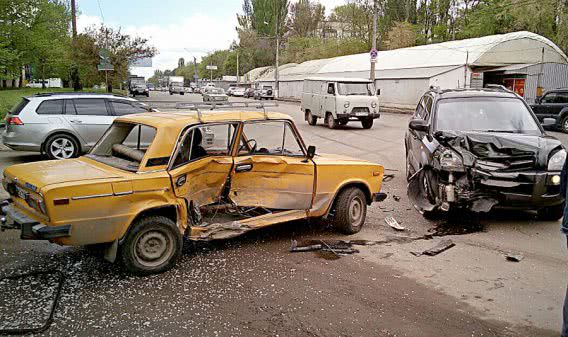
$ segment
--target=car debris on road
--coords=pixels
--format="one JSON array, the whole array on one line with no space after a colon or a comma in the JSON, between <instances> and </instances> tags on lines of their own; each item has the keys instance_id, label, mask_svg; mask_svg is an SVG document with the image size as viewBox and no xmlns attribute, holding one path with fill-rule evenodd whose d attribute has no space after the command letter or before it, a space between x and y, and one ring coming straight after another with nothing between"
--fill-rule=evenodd
<instances>
[{"instance_id":1,"label":"car debris on road","mask_svg":"<svg viewBox=\"0 0 568 337\"><path fill-rule=\"evenodd\" d=\"M405 229L405 227L401 226L396 220L393 216L389 216L385 218L385 222L392 228L398 231L404 231Z\"/></svg>"},{"instance_id":2,"label":"car debris on road","mask_svg":"<svg viewBox=\"0 0 568 337\"><path fill-rule=\"evenodd\" d=\"M433 247L423 251L411 251L410 253L417 257L422 255L433 256L437 255L455 246L455 244L452 240L448 239L441 240L438 244Z\"/></svg>"}]
</instances>

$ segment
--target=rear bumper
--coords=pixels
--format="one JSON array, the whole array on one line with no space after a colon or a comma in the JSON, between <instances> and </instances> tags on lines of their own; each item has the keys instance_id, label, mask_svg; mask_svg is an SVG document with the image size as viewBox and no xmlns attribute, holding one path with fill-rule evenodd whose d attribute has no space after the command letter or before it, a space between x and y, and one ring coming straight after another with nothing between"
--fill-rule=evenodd
<instances>
[{"instance_id":1,"label":"rear bumper","mask_svg":"<svg viewBox=\"0 0 568 337\"><path fill-rule=\"evenodd\" d=\"M22 128L16 131L8 131L6 128L2 133L2 143L7 147L13 150L20 151L26 151L39 152L41 148L42 139L37 135L43 135L42 130L27 130L29 127L25 125L26 129Z\"/></svg>"},{"instance_id":2,"label":"rear bumper","mask_svg":"<svg viewBox=\"0 0 568 337\"><path fill-rule=\"evenodd\" d=\"M22 240L48 240L57 238L70 237L71 225L52 226L48 226L27 216L16 209L11 201L7 200L0 203L0 229L3 231L7 229L13 229L20 230L20 236Z\"/></svg>"}]
</instances>

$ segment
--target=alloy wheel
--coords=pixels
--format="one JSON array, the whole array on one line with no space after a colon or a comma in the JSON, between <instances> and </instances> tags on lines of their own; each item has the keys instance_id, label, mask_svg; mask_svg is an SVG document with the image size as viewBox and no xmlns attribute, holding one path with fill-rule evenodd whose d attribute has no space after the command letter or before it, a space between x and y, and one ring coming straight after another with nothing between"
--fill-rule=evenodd
<instances>
[{"instance_id":1,"label":"alloy wheel","mask_svg":"<svg viewBox=\"0 0 568 337\"><path fill-rule=\"evenodd\" d=\"M67 138L57 138L53 141L52 141L50 145L49 150L53 157L59 159L68 159L72 157L75 151L75 146L72 141Z\"/></svg>"}]
</instances>

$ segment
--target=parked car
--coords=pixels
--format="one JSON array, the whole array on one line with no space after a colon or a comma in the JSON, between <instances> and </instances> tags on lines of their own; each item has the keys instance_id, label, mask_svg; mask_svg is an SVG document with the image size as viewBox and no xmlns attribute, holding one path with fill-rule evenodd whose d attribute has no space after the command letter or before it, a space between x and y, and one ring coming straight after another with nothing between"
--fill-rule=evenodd
<instances>
[{"instance_id":1,"label":"parked car","mask_svg":"<svg viewBox=\"0 0 568 337\"><path fill-rule=\"evenodd\" d=\"M147 87L149 91L154 91L155 89L155 88L154 84L150 83L147 83Z\"/></svg>"},{"instance_id":2,"label":"parked car","mask_svg":"<svg viewBox=\"0 0 568 337\"><path fill-rule=\"evenodd\" d=\"M557 220L563 216L564 196L560 192L560 173L566 159L566 151L559 140L545 134L536 117L522 98L511 91L492 89L470 89L438 90L434 89L427 92L421 99L411 120L405 137L406 159L409 198L418 210L427 216L435 212L461 208L479 212L486 212L498 207L537 211L540 219Z\"/></svg>"},{"instance_id":3,"label":"parked car","mask_svg":"<svg viewBox=\"0 0 568 337\"><path fill-rule=\"evenodd\" d=\"M242 87L237 87L233 90L232 95L232 96L239 97L243 97L245 93L246 89Z\"/></svg>"},{"instance_id":4,"label":"parked car","mask_svg":"<svg viewBox=\"0 0 568 337\"><path fill-rule=\"evenodd\" d=\"M253 88L246 88L243 94L243 97L248 98L254 97L254 95L255 89Z\"/></svg>"},{"instance_id":5,"label":"parked car","mask_svg":"<svg viewBox=\"0 0 568 337\"><path fill-rule=\"evenodd\" d=\"M344 78L309 78L304 81L301 102L301 111L303 111L305 119L309 125L316 125L319 118L324 118L326 125L332 129L348 124L349 121L359 121L364 129L370 129L373 125L375 119L380 118L378 96L381 92L375 88L371 80L366 79Z\"/></svg>"},{"instance_id":6,"label":"parked car","mask_svg":"<svg viewBox=\"0 0 568 337\"><path fill-rule=\"evenodd\" d=\"M274 99L274 94L272 86L262 86L262 87L255 91L255 94L254 99L262 100L263 99Z\"/></svg>"},{"instance_id":7,"label":"parked car","mask_svg":"<svg viewBox=\"0 0 568 337\"><path fill-rule=\"evenodd\" d=\"M531 105L531 107L535 114L541 122L546 118L552 118L556 120L555 127L563 132L568 133L568 88L563 89L559 89L547 91L544 95L536 100L535 104Z\"/></svg>"},{"instance_id":8,"label":"parked car","mask_svg":"<svg viewBox=\"0 0 568 337\"><path fill-rule=\"evenodd\" d=\"M146 112L150 110L148 106L131 98L108 94L80 93L49 93L25 97L6 114L6 127L2 134L2 140L5 146L17 151L31 151L44 153L51 159L64 159L76 157L88 151L100 138L116 117L134 113Z\"/></svg>"},{"instance_id":9,"label":"parked car","mask_svg":"<svg viewBox=\"0 0 568 337\"><path fill-rule=\"evenodd\" d=\"M232 95L234 91L237 87L237 84L235 83L231 83L230 85L229 83L229 87L226 92L226 93L228 96L232 96Z\"/></svg>"},{"instance_id":10,"label":"parked car","mask_svg":"<svg viewBox=\"0 0 568 337\"><path fill-rule=\"evenodd\" d=\"M87 245L100 244L106 246L105 257L113 262L118 256L128 271L138 274L158 273L170 269L181 255L183 237L195 241L207 241L234 237L255 229L299 219L326 217L337 229L346 234L353 234L360 231L365 222L367 205L384 199L386 195L380 192L384 170L380 164L330 155L315 155L315 146L306 147L291 117L284 114L254 111L212 112L178 114L169 119L158 113L139 114L118 118L88 155L76 159L19 164L5 168L3 184L11 199L2 203L2 229L18 229L22 239L46 240L63 245ZM141 128L152 130L153 140L146 146L142 147L125 143L130 134ZM202 144L204 130L215 136L210 144Z\"/></svg>"},{"instance_id":11,"label":"parked car","mask_svg":"<svg viewBox=\"0 0 568 337\"><path fill-rule=\"evenodd\" d=\"M228 101L228 97L225 93L223 89L219 88L208 88L204 94L202 96L204 102L217 101Z\"/></svg>"}]
</instances>

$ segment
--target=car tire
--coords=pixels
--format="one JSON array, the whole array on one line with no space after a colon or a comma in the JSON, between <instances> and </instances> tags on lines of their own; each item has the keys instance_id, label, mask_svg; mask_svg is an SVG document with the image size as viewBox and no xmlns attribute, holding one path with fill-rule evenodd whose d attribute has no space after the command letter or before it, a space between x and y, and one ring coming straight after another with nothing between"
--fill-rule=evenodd
<instances>
[{"instance_id":1,"label":"car tire","mask_svg":"<svg viewBox=\"0 0 568 337\"><path fill-rule=\"evenodd\" d=\"M561 119L560 128L560 130L564 133L568 133L568 114Z\"/></svg>"},{"instance_id":2,"label":"car tire","mask_svg":"<svg viewBox=\"0 0 568 337\"><path fill-rule=\"evenodd\" d=\"M317 117L313 116L311 112L311 111L308 110L306 114L306 119L309 125L313 126L317 124Z\"/></svg>"},{"instance_id":3,"label":"car tire","mask_svg":"<svg viewBox=\"0 0 568 337\"><path fill-rule=\"evenodd\" d=\"M333 129L337 128L337 121L334 119L332 114L327 112L325 121L328 128Z\"/></svg>"},{"instance_id":4,"label":"car tire","mask_svg":"<svg viewBox=\"0 0 568 337\"><path fill-rule=\"evenodd\" d=\"M180 92L180 95L184 95L185 93L184 92Z\"/></svg>"},{"instance_id":5,"label":"car tire","mask_svg":"<svg viewBox=\"0 0 568 337\"><path fill-rule=\"evenodd\" d=\"M140 219L133 223L125 238L123 243L120 247L120 255L123 263L127 271L133 274L142 276L143 275L155 274L164 272L172 268L181 255L183 243L182 237L176 227L175 223L169 218L162 216L149 216Z\"/></svg>"},{"instance_id":6,"label":"car tire","mask_svg":"<svg viewBox=\"0 0 568 337\"><path fill-rule=\"evenodd\" d=\"M173 95L173 92L168 93L171 95Z\"/></svg>"},{"instance_id":7,"label":"car tire","mask_svg":"<svg viewBox=\"0 0 568 337\"><path fill-rule=\"evenodd\" d=\"M372 128L374 120L371 118L365 118L367 119L362 119L361 122L362 126L364 129L368 129Z\"/></svg>"},{"instance_id":8,"label":"car tire","mask_svg":"<svg viewBox=\"0 0 568 337\"><path fill-rule=\"evenodd\" d=\"M80 153L80 145L76 138L72 136L65 134L56 134L49 137L45 143L44 147L44 151L49 159L55 160L64 159L68 159L78 157Z\"/></svg>"},{"instance_id":9,"label":"car tire","mask_svg":"<svg viewBox=\"0 0 568 337\"><path fill-rule=\"evenodd\" d=\"M149 97L149 93L148 94L147 92L146 97Z\"/></svg>"},{"instance_id":10,"label":"car tire","mask_svg":"<svg viewBox=\"0 0 568 337\"><path fill-rule=\"evenodd\" d=\"M357 233L360 231L365 221L367 209L366 197L363 191L359 188L355 187L351 187L341 191L336 200L334 209L335 211L335 216L333 222L335 228L342 233L349 235Z\"/></svg>"},{"instance_id":11,"label":"car tire","mask_svg":"<svg viewBox=\"0 0 568 337\"><path fill-rule=\"evenodd\" d=\"M538 210L537 215L537 216L539 220L548 221L557 221L563 217L564 209L565 207L565 203L561 203L563 204L543 208Z\"/></svg>"},{"instance_id":12,"label":"car tire","mask_svg":"<svg viewBox=\"0 0 568 337\"><path fill-rule=\"evenodd\" d=\"M344 126L348 124L348 120L346 119L341 119L343 120L339 120L338 124L341 126Z\"/></svg>"}]
</instances>

